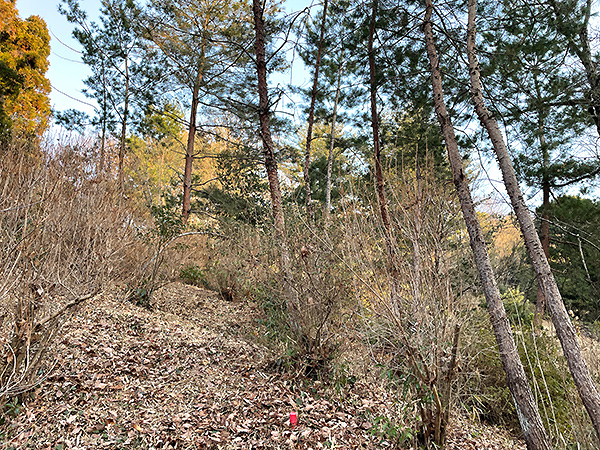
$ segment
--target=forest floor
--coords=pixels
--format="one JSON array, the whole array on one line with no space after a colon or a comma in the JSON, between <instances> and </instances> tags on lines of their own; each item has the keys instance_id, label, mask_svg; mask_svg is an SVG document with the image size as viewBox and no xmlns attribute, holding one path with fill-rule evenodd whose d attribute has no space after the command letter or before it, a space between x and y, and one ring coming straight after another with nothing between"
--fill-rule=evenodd
<instances>
[{"instance_id":1,"label":"forest floor","mask_svg":"<svg viewBox=\"0 0 600 450\"><path fill-rule=\"evenodd\" d=\"M390 426L387 418L395 415L393 395L378 376L358 377L356 382L334 387L270 369L278 355L261 343L256 334L260 312L254 304L225 301L216 293L173 282L155 294L154 309L150 311L108 296L99 296L85 304L64 325L50 355L57 363L50 377L26 398L23 405L14 405L14 417L1 427L2 448L63 450L90 449L244 449L395 448L391 442L392 435L403 431ZM449 435L447 448L466 450L525 449L525 445L502 430L455 417ZM290 411L298 411L298 425L292 429L289 422Z\"/></svg>"}]
</instances>

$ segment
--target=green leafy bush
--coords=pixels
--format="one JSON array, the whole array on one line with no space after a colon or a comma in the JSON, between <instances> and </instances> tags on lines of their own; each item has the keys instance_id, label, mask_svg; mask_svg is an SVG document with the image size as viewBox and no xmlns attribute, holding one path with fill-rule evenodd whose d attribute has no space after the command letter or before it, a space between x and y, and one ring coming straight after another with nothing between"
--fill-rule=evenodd
<instances>
[{"instance_id":1,"label":"green leafy bush","mask_svg":"<svg viewBox=\"0 0 600 450\"><path fill-rule=\"evenodd\" d=\"M181 196L175 196L167 191L162 194L163 201L163 205L150 205L150 211L154 220L154 227L151 232L158 237L159 243L165 242L182 232L184 226L179 205L182 201Z\"/></svg>"},{"instance_id":2,"label":"green leafy bush","mask_svg":"<svg viewBox=\"0 0 600 450\"><path fill-rule=\"evenodd\" d=\"M372 426L370 430L371 435L378 437L382 445L393 443L400 448L404 448L414 443L417 432L410 427L403 426L402 424L398 424L384 416L375 416L372 421Z\"/></svg>"},{"instance_id":3,"label":"green leafy bush","mask_svg":"<svg viewBox=\"0 0 600 450\"><path fill-rule=\"evenodd\" d=\"M128 300L136 306L140 306L147 309L151 308L150 302L151 300L151 295L154 289L155 289L149 278L143 278L137 285L130 287L129 291Z\"/></svg>"},{"instance_id":4,"label":"green leafy bush","mask_svg":"<svg viewBox=\"0 0 600 450\"><path fill-rule=\"evenodd\" d=\"M196 264L190 264L180 269L179 276L184 283L195 286L202 287L207 287L207 282L206 277L202 269Z\"/></svg>"}]
</instances>

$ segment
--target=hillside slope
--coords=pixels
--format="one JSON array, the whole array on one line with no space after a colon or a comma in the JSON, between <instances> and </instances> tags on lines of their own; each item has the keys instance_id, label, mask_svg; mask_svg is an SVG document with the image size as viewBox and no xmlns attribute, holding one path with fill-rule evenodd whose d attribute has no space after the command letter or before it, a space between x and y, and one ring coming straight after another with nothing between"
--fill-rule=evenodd
<instances>
[{"instance_id":1,"label":"hillside slope","mask_svg":"<svg viewBox=\"0 0 600 450\"><path fill-rule=\"evenodd\" d=\"M342 396L320 384L270 370L269 362L277 357L253 338L258 312L249 305L223 301L216 293L174 282L155 294L155 310L151 312L107 296L98 297L81 308L62 329L62 335L52 349L56 364L51 377L39 386L12 420L3 426L4 448L25 449L119 449L286 448L391 448L390 440L398 429L387 427L385 418L398 414L392 408L392 394L379 384L360 379L352 385L341 386ZM524 449L524 444L511 439L499 430L469 423L457 417L450 433L448 449ZM288 423L290 411L298 411L298 426L293 430Z\"/></svg>"}]
</instances>

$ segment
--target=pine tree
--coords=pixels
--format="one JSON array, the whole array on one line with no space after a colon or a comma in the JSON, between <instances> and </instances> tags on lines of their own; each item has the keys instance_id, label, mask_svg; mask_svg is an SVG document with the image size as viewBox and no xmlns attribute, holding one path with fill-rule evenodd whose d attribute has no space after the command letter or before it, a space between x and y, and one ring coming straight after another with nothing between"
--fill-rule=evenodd
<instances>
[{"instance_id":1,"label":"pine tree","mask_svg":"<svg viewBox=\"0 0 600 450\"><path fill-rule=\"evenodd\" d=\"M284 284L286 299L286 307L293 329L297 332L297 316L299 309L298 301L292 289L291 260L286 234L285 217L283 207L283 202L278 172L278 165L275 156L275 150L271 130L271 115L267 75L268 70L267 59L267 39L265 17L265 7L261 0L253 0L253 13L255 36L254 45L258 94L259 98L258 113L260 128L259 134L261 139L264 158L264 164L269 184L272 211L274 222L275 239L280 251L280 265Z\"/></svg>"},{"instance_id":2,"label":"pine tree","mask_svg":"<svg viewBox=\"0 0 600 450\"><path fill-rule=\"evenodd\" d=\"M249 15L249 7L244 0L233 2L218 0L204 0L191 2L180 0L167 3L156 0L151 2L144 17L145 25L144 35L160 53L160 69L164 76L163 83L167 95L184 101L189 110L189 118L187 122L188 132L183 180L183 196L182 215L184 222L188 220L191 209L192 175L193 160L196 154L194 148L197 131L204 129L197 122L202 111L215 113L217 108L224 109L225 98L235 87L226 82L233 79L233 72L248 60L242 49L244 38L248 37L249 29L240 18Z\"/></svg>"},{"instance_id":3,"label":"pine tree","mask_svg":"<svg viewBox=\"0 0 600 450\"><path fill-rule=\"evenodd\" d=\"M314 67L313 82L311 93L311 98L308 117L308 124L306 140L305 154L304 171L303 169L306 197L306 209L307 215L310 219L314 218L314 213L312 203L311 187L309 171L311 154L312 132L314 121L314 117L319 78L319 74L323 49L326 25L327 23L327 14L328 0L324 0L323 6L323 10L321 14L321 22L318 41L316 58Z\"/></svg>"},{"instance_id":4,"label":"pine tree","mask_svg":"<svg viewBox=\"0 0 600 450\"><path fill-rule=\"evenodd\" d=\"M111 130L119 139L118 165L117 176L119 188L123 193L124 187L124 165L129 128L138 112L142 97L147 95L147 88L140 80L140 75L146 73L147 60L140 58L140 39L136 28L139 20L139 10L132 0L103 0L100 12L100 23L88 22L86 12L80 8L79 0L64 0L59 10L77 27L73 32L73 36L83 47L82 61L92 68L92 75L83 82L88 86L84 93L98 102L97 121L101 128L101 152L99 170L104 171L106 133Z\"/></svg>"},{"instance_id":5,"label":"pine tree","mask_svg":"<svg viewBox=\"0 0 600 450\"><path fill-rule=\"evenodd\" d=\"M549 438L543 424L516 347L513 335L500 295L490 261L480 223L476 214L453 125L445 103L442 82L442 77L432 24L433 4L432 0L426 0L424 30L432 84L432 93L439 124L445 140L455 185L470 238L470 243L487 303L500 353L501 360L507 377L507 382L515 404L528 449L535 450L551 449Z\"/></svg>"},{"instance_id":6,"label":"pine tree","mask_svg":"<svg viewBox=\"0 0 600 450\"><path fill-rule=\"evenodd\" d=\"M583 74L573 71L565 62L570 60L569 42L553 23L553 8L517 1L502 3L500 8L494 3L484 6L486 12L482 30L483 44L488 51L482 65L482 73L488 81L486 95L490 100L496 113L501 116L512 140L512 147L517 173L526 184L542 191L542 199L540 237L545 254L549 257L549 226L547 210L552 196L564 188L596 177L600 172L600 162L582 156L580 142L589 121L588 112L581 106L584 102L580 95L581 86L584 81ZM542 289L538 285L536 309L536 323L540 322L545 309L545 300Z\"/></svg>"},{"instance_id":7,"label":"pine tree","mask_svg":"<svg viewBox=\"0 0 600 450\"><path fill-rule=\"evenodd\" d=\"M600 136L600 73L597 63L597 54L594 54L590 34L591 28L590 19L592 15L592 0L561 1L553 0L544 0L540 6L551 13L549 23L566 41L569 51L576 59L580 66L578 71L574 72L575 80L579 81L584 94L582 98L575 98L571 101L578 103L582 109L588 113L588 117L595 126L597 132Z\"/></svg>"},{"instance_id":8,"label":"pine tree","mask_svg":"<svg viewBox=\"0 0 600 450\"><path fill-rule=\"evenodd\" d=\"M307 109L309 124L311 120L311 110L314 123L329 123L329 151L327 159L327 171L317 171L325 175L325 180L312 180L312 174L309 178L310 185L324 183L325 187L324 218L327 223L332 206L331 192L335 183L332 179L335 155L336 135L335 130L339 128L337 124L346 120L343 110L351 101L350 91L346 86L346 80L352 77L352 54L344 45L345 37L351 32L340 19L345 17L347 3L343 0L327 2L327 13L324 5L322 10L317 13L313 19L307 18L303 24L301 31L302 39L298 52L304 64L316 74L317 60L319 61L319 76L313 79L313 85L310 90L296 89L311 105ZM316 137L309 137L307 132L305 149ZM309 174L314 171L313 165L320 163L316 161L308 166ZM307 160L305 156L305 172Z\"/></svg>"},{"instance_id":9,"label":"pine tree","mask_svg":"<svg viewBox=\"0 0 600 450\"><path fill-rule=\"evenodd\" d=\"M536 275L543 290L554 326L577 389L598 436L600 439L600 395L583 356L576 332L564 305L559 289L536 231L530 214L525 204L505 142L497 120L487 107L483 98L483 87L476 49L476 29L475 25L476 7L476 0L469 0L469 8L467 36L467 52L471 87L470 91L476 113L490 140L497 158L502 173L504 185L510 198L512 207L518 220L528 254L532 262Z\"/></svg>"},{"instance_id":10,"label":"pine tree","mask_svg":"<svg viewBox=\"0 0 600 450\"><path fill-rule=\"evenodd\" d=\"M554 273L566 307L586 322L590 323L600 320L600 305L598 301L600 294L600 203L596 200L588 199L575 196L564 195L554 199L544 211L549 216L550 234L550 263Z\"/></svg>"}]
</instances>

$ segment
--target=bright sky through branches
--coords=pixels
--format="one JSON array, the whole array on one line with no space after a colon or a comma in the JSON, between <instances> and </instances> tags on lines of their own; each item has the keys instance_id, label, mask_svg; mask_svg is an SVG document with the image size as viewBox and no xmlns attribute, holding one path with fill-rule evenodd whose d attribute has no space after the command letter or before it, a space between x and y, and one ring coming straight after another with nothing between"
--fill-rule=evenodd
<instances>
[{"instance_id":1,"label":"bright sky through branches","mask_svg":"<svg viewBox=\"0 0 600 450\"><path fill-rule=\"evenodd\" d=\"M72 36L74 25L68 22L64 16L57 11L61 0L17 0L17 8L21 17L26 18L32 15L37 15L46 21L51 39L50 67L46 75L52 84L51 105L54 110L61 111L68 109L75 109L83 111L90 115L94 115L95 101L87 98L82 92L85 87L83 80L92 74L90 70L81 60L80 55L81 46ZM101 0L80 0L81 7L87 12L89 21L98 21L98 12L101 6ZM296 84L305 84L309 77L299 59L293 63L294 72L292 81ZM295 0L286 2L286 8L288 12L300 10L310 4L310 0ZM290 83L290 74L276 76L271 82L275 84L285 84Z\"/></svg>"},{"instance_id":2,"label":"bright sky through branches","mask_svg":"<svg viewBox=\"0 0 600 450\"><path fill-rule=\"evenodd\" d=\"M57 11L61 0L17 0L17 8L21 18L26 18L32 15L37 15L46 21L51 39L50 67L46 75L52 84L51 101L51 107L57 111L63 111L69 109L76 109L85 112L91 116L95 114L95 101L86 97L82 91L85 87L83 80L91 75L91 71L81 60L80 56L81 46L72 36L74 25L68 22L66 18ZM287 58L291 65L291 72L271 74L270 81L271 86L292 84L307 87L311 82L311 78L302 61L297 54L290 50L291 46L287 48L288 53ZM294 116L293 121L299 126L303 119L300 109L293 106L299 99L284 96L277 106L278 110ZM284 2L287 14L300 11L310 5L314 8L313 15L322 8L320 0L289 0ZM98 21L98 13L101 6L101 0L80 0L80 4L87 13L89 21ZM498 172L492 163L492 169L490 174L481 174L484 179L491 175L495 179L499 180ZM490 182L495 188L503 192L502 183ZM490 187L485 183L486 187L480 189L489 193ZM482 165L489 166L489 160ZM475 167L478 172L482 167Z\"/></svg>"}]
</instances>

